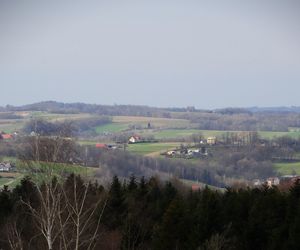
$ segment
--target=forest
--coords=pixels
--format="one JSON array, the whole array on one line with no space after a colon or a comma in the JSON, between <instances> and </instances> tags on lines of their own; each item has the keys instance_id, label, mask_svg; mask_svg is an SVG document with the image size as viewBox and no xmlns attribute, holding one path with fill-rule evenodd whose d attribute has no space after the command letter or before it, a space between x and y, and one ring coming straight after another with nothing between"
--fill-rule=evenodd
<instances>
[{"instance_id":1,"label":"forest","mask_svg":"<svg viewBox=\"0 0 300 250\"><path fill-rule=\"evenodd\" d=\"M299 249L300 215L300 184L296 183L289 190L281 191L275 187L269 188L265 186L253 189L235 189L229 188L222 192L216 191L206 188L196 191L188 189L175 179L165 182L161 181L156 177L136 179L133 175L126 181L114 176L106 187L94 182L87 182L79 176L71 175L60 181L54 178L50 181L38 184L33 183L29 178L24 178L18 186L11 190L4 187L0 193L0 228L1 234L0 249L7 249L113 249L162 249L204 250L239 249L243 250L262 249Z\"/></svg>"}]
</instances>

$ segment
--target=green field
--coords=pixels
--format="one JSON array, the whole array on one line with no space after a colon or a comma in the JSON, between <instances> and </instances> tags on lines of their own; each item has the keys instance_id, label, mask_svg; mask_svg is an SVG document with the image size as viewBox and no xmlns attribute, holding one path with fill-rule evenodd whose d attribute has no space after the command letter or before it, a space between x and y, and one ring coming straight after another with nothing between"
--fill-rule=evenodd
<instances>
[{"instance_id":1,"label":"green field","mask_svg":"<svg viewBox=\"0 0 300 250\"><path fill-rule=\"evenodd\" d=\"M165 130L161 130L153 132L153 136L154 135L156 139L161 139L182 138L190 136L194 134L201 134L206 138L211 136L215 136L216 137L221 136L227 133L239 133L243 131L230 131L212 130L208 130L186 129L167 129ZM294 138L296 138L300 137L300 132L283 132L263 131L258 131L259 135L263 138L267 139L271 139L276 137L287 136Z\"/></svg>"},{"instance_id":2,"label":"green field","mask_svg":"<svg viewBox=\"0 0 300 250\"><path fill-rule=\"evenodd\" d=\"M58 178L74 173L74 174L78 174L82 176L90 177L93 176L95 169L93 168L88 168L77 165L63 164L59 163L37 162L29 162L25 163L21 162L18 162L17 165L18 172L22 173L23 175L27 175L31 177L35 182L40 182L48 180L50 176L51 178L55 176Z\"/></svg>"},{"instance_id":3,"label":"green field","mask_svg":"<svg viewBox=\"0 0 300 250\"><path fill-rule=\"evenodd\" d=\"M295 174L300 175L300 162L295 162L297 163L275 163L274 166L275 168L280 174L285 175Z\"/></svg>"},{"instance_id":4,"label":"green field","mask_svg":"<svg viewBox=\"0 0 300 250\"><path fill-rule=\"evenodd\" d=\"M180 143L139 143L135 144L129 144L127 148L128 151L134 153L144 155L156 154L159 155L161 151L162 152L169 150L174 149L180 145Z\"/></svg>"},{"instance_id":5,"label":"green field","mask_svg":"<svg viewBox=\"0 0 300 250\"><path fill-rule=\"evenodd\" d=\"M11 188L15 187L20 181L24 176L23 174L17 173L1 173L0 176L0 188L1 188L5 185L10 187Z\"/></svg>"},{"instance_id":6,"label":"green field","mask_svg":"<svg viewBox=\"0 0 300 250\"><path fill-rule=\"evenodd\" d=\"M114 116L112 123L96 127L95 129L98 134L109 133L116 133L128 130L133 130L137 133L144 134L150 134L153 128L159 129L158 128L162 129L171 128L184 128L188 127L190 123L188 120L180 119L157 118L153 117L131 116ZM150 130L147 129L149 122L152 129ZM134 125L136 128L136 130L133 129Z\"/></svg>"},{"instance_id":7,"label":"green field","mask_svg":"<svg viewBox=\"0 0 300 250\"><path fill-rule=\"evenodd\" d=\"M128 124L116 123L112 123L108 124L96 127L95 129L98 134L107 133L115 133L123 131L127 129L128 129Z\"/></svg>"},{"instance_id":8,"label":"green field","mask_svg":"<svg viewBox=\"0 0 300 250\"><path fill-rule=\"evenodd\" d=\"M219 136L227 132L225 131L207 130L188 129L170 129L166 130L163 130L157 131L153 133L156 139L161 139L182 138L190 136L194 134L201 134L205 137L214 136Z\"/></svg>"},{"instance_id":9,"label":"green field","mask_svg":"<svg viewBox=\"0 0 300 250\"><path fill-rule=\"evenodd\" d=\"M133 116L114 116L113 118L113 122L116 123L127 124L127 126L132 125L137 125L143 128L147 128L148 124L149 122L151 126L153 128L186 128L190 125L190 121L183 119L179 119L161 118L153 117Z\"/></svg>"},{"instance_id":10,"label":"green field","mask_svg":"<svg viewBox=\"0 0 300 250\"><path fill-rule=\"evenodd\" d=\"M7 185L11 188L15 187L20 181L24 176L29 176L34 182L38 183L49 180L49 178L57 177L59 180L62 176L66 176L73 173L80 175L83 177L89 177L87 178L93 177L96 169L88 167L84 167L77 165L61 164L57 163L53 163L39 162L41 163L33 162L27 163L21 162L17 162L17 173L2 173L0 179L0 187L3 187L3 185ZM7 178L10 176L15 178Z\"/></svg>"},{"instance_id":11,"label":"green field","mask_svg":"<svg viewBox=\"0 0 300 250\"><path fill-rule=\"evenodd\" d=\"M2 177L0 179L0 185L1 187L5 185L8 185L6 184L10 182L15 179Z\"/></svg>"},{"instance_id":12,"label":"green field","mask_svg":"<svg viewBox=\"0 0 300 250\"><path fill-rule=\"evenodd\" d=\"M273 139L271 138L286 136L297 139L300 137L300 132L281 132L265 131L259 131L259 135L263 138L268 139Z\"/></svg>"}]
</instances>

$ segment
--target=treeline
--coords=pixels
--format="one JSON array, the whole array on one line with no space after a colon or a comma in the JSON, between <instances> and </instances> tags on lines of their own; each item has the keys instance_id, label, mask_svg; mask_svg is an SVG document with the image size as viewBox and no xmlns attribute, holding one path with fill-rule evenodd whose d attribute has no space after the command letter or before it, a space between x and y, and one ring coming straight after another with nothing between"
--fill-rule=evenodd
<instances>
[{"instance_id":1,"label":"treeline","mask_svg":"<svg viewBox=\"0 0 300 250\"><path fill-rule=\"evenodd\" d=\"M86 118L84 119L72 120L61 122L53 122L47 121L43 119L33 119L25 124L22 130L27 135L31 133L37 134L43 136L65 136L65 137L89 135L95 133L95 127L111 123L113 119L109 116L97 116L95 117Z\"/></svg>"},{"instance_id":2,"label":"treeline","mask_svg":"<svg viewBox=\"0 0 300 250\"><path fill-rule=\"evenodd\" d=\"M129 105L100 105L96 104L74 103L63 103L52 101L43 102L27 105L16 107L9 105L1 109L4 111L42 111L54 113L68 114L81 113L90 113L95 114L112 116L116 115L135 116L161 117L169 117L170 115L168 109L157 108L145 106Z\"/></svg>"},{"instance_id":3,"label":"treeline","mask_svg":"<svg viewBox=\"0 0 300 250\"><path fill-rule=\"evenodd\" d=\"M289 131L289 127L300 127L300 113L277 113L273 112L267 113L235 112L234 113L221 111L219 112L207 112L187 113L183 113L173 114L174 118L186 119L190 120L193 124L195 128L206 130L217 130L240 131L282 131L284 132Z\"/></svg>"},{"instance_id":4,"label":"treeline","mask_svg":"<svg viewBox=\"0 0 300 250\"><path fill-rule=\"evenodd\" d=\"M290 127L300 127L300 107L282 108L229 108L213 110L200 110L193 107L179 108L158 108L145 106L129 105L105 105L78 103L63 103L51 101L47 101L18 107L10 106L9 105L0 109L0 111L6 112L23 111L43 111L53 113L71 114L78 113L87 113L108 116L115 116L119 115L128 116L138 116L155 117L174 118L189 119L192 123L192 127L195 128L207 130L219 130L242 131L288 131Z\"/></svg>"},{"instance_id":5,"label":"treeline","mask_svg":"<svg viewBox=\"0 0 300 250\"><path fill-rule=\"evenodd\" d=\"M78 176L72 175L63 182L59 182L55 179L47 183L36 185L28 178L22 179L21 184L12 190L5 188L0 192L0 232L1 238L0 249L73 249L108 249L115 250L119 249L192 250L219 250L286 249L294 250L299 249L300 237L300 184L296 183L287 193L274 188L263 187L259 189L228 189L223 193L205 188L201 190L192 192L181 185L178 181L162 182L155 178L146 179L142 178L138 180L133 176L127 181L122 181L114 177L111 184L106 188L96 183L86 183Z\"/></svg>"},{"instance_id":6,"label":"treeline","mask_svg":"<svg viewBox=\"0 0 300 250\"><path fill-rule=\"evenodd\" d=\"M3 120L8 119L6 120L13 119L22 119L23 117L12 112L2 112L4 113L0 113L0 120L3 119Z\"/></svg>"}]
</instances>

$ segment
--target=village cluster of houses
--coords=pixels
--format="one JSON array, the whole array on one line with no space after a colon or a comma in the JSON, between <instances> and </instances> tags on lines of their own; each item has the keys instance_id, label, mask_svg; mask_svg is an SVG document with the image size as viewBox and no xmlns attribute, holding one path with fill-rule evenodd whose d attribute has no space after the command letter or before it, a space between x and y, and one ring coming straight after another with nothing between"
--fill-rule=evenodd
<instances>
[{"instance_id":1,"label":"village cluster of houses","mask_svg":"<svg viewBox=\"0 0 300 250\"><path fill-rule=\"evenodd\" d=\"M146 140L141 137L137 135L135 135L131 136L128 140L128 143L131 144L143 142L149 142L149 140ZM217 142L217 141L216 137L209 137L205 140L201 140L200 143L201 144L215 145Z\"/></svg>"},{"instance_id":2,"label":"village cluster of houses","mask_svg":"<svg viewBox=\"0 0 300 250\"><path fill-rule=\"evenodd\" d=\"M142 138L141 136L135 135L133 136L131 136L128 140L128 144L143 143L150 143L157 142L157 140L148 138Z\"/></svg>"},{"instance_id":3,"label":"village cluster of houses","mask_svg":"<svg viewBox=\"0 0 300 250\"><path fill-rule=\"evenodd\" d=\"M166 151L168 152L161 154L171 158L173 158L171 157L178 158L189 158L204 157L208 156L208 152L206 148L204 146L200 148L188 148L184 147L180 148L181 149Z\"/></svg>"},{"instance_id":4,"label":"village cluster of houses","mask_svg":"<svg viewBox=\"0 0 300 250\"><path fill-rule=\"evenodd\" d=\"M268 178L264 181L257 179L254 180L253 183L254 186L257 187L264 185L266 185L271 188L271 187L276 186L282 185L286 185L290 186L294 184L298 181L300 181L300 176L296 175L283 175L285 176L277 177L270 177Z\"/></svg>"},{"instance_id":5,"label":"village cluster of houses","mask_svg":"<svg viewBox=\"0 0 300 250\"><path fill-rule=\"evenodd\" d=\"M15 166L9 162L0 162L0 172L11 172L15 170Z\"/></svg>"}]
</instances>

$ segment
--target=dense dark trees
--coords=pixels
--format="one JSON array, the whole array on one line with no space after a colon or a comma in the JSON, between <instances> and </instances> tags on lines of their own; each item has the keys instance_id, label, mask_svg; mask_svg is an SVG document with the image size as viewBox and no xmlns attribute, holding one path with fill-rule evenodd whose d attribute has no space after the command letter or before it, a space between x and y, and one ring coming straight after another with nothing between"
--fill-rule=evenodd
<instances>
[{"instance_id":1,"label":"dense dark trees","mask_svg":"<svg viewBox=\"0 0 300 250\"><path fill-rule=\"evenodd\" d=\"M28 122L24 125L23 132L28 135L33 132L35 134L42 136L59 136L70 137L74 135L84 135L84 133L90 132L94 131L95 127L110 123L112 122L112 118L108 116L97 116L89 118L74 120L73 121L55 122L51 122L41 119L33 119Z\"/></svg>"},{"instance_id":2,"label":"dense dark trees","mask_svg":"<svg viewBox=\"0 0 300 250\"><path fill-rule=\"evenodd\" d=\"M133 176L127 181L121 180L115 176L107 190L95 183L86 183L78 176L71 175L62 183L52 180L51 185L44 183L40 186L35 185L28 178L23 180L14 190L2 189L0 193L0 230L1 236L0 249L50 249L47 239L41 232L40 223L48 223L46 219L49 214L54 228L51 244L51 249L93 249L91 245L97 249L219 249L292 249L299 249L300 212L300 184L296 183L289 192L282 192L275 188L245 189L236 190L228 189L223 193L205 188L201 191L191 192L185 189L177 189L171 182L164 183L155 178L145 179L137 179ZM80 234L78 234L76 221L80 221Z\"/></svg>"}]
</instances>

